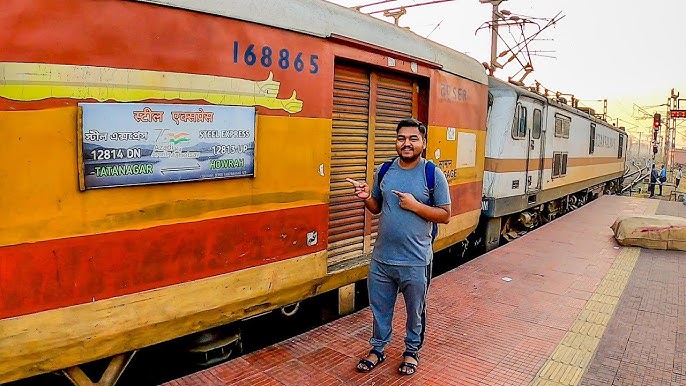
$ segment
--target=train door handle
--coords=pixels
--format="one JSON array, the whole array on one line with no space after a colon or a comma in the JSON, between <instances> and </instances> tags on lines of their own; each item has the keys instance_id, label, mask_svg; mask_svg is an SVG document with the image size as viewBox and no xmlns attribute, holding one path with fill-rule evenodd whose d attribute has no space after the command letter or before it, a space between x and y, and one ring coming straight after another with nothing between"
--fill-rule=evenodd
<instances>
[{"instance_id":1,"label":"train door handle","mask_svg":"<svg viewBox=\"0 0 686 386\"><path fill-rule=\"evenodd\" d=\"M535 143L533 139L531 140L530 141L530 149L533 150L535 149Z\"/></svg>"}]
</instances>

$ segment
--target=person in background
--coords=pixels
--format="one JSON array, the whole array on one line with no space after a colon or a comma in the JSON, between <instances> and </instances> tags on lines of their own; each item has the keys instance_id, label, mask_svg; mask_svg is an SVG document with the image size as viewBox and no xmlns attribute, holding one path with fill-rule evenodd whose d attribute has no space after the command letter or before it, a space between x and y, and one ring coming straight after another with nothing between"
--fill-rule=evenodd
<instances>
[{"instance_id":1,"label":"person in background","mask_svg":"<svg viewBox=\"0 0 686 386\"><path fill-rule=\"evenodd\" d=\"M661 169L659 173L659 196L662 196L663 192L663 183L666 182L667 178L666 177L666 169L664 164L662 164L661 167Z\"/></svg>"},{"instance_id":2,"label":"person in background","mask_svg":"<svg viewBox=\"0 0 686 386\"><path fill-rule=\"evenodd\" d=\"M683 177L683 174L682 165L679 165L677 172L676 170L675 179L675 190L677 190L679 186L680 182Z\"/></svg>"},{"instance_id":3,"label":"person in background","mask_svg":"<svg viewBox=\"0 0 686 386\"><path fill-rule=\"evenodd\" d=\"M658 172L657 172L655 164L652 164L652 168L651 170L648 190L649 192L649 198L655 197L654 196L655 192L655 185L657 182L659 178Z\"/></svg>"}]
</instances>

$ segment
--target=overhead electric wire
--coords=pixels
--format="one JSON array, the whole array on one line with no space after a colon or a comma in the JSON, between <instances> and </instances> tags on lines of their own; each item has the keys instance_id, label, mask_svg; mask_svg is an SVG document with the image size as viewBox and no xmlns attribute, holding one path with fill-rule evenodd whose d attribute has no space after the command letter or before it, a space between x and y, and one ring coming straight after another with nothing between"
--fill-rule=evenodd
<instances>
[{"instance_id":1,"label":"overhead electric wire","mask_svg":"<svg viewBox=\"0 0 686 386\"><path fill-rule=\"evenodd\" d=\"M351 7L359 11L362 8L386 3L396 1L400 1L398 0L382 0L377 2L361 5Z\"/></svg>"},{"instance_id":2,"label":"overhead electric wire","mask_svg":"<svg viewBox=\"0 0 686 386\"><path fill-rule=\"evenodd\" d=\"M432 30L425 38L429 39L428 38L435 30L437 30L444 20L441 20Z\"/></svg>"},{"instance_id":3,"label":"overhead electric wire","mask_svg":"<svg viewBox=\"0 0 686 386\"><path fill-rule=\"evenodd\" d=\"M379 10L367 13L369 15L371 15L379 13L388 12L397 10L411 8L421 6L441 3L445 2L456 1L454 0L433 0L423 3L419 3L407 5L393 7L381 10Z\"/></svg>"}]
</instances>

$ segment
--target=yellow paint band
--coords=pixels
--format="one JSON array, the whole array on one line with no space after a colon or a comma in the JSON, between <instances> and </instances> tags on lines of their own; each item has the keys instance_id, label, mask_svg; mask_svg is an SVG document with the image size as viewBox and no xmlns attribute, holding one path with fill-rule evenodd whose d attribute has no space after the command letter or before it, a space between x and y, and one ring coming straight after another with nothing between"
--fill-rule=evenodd
<instances>
[{"instance_id":1,"label":"yellow paint band","mask_svg":"<svg viewBox=\"0 0 686 386\"><path fill-rule=\"evenodd\" d=\"M459 128L455 129L455 138L448 140L448 128L444 126L436 126L430 125L428 129L426 158L431 160L435 163L440 166L441 161L451 161L451 166L441 167L443 171L455 170L455 177L448 180L450 186L472 182L481 181L483 177L485 154L486 131L480 130L472 130L464 128ZM458 166L458 159L459 137L459 133L467 133L475 135L476 138L474 159L475 161L473 166ZM439 150L440 158L436 158L436 151Z\"/></svg>"},{"instance_id":2,"label":"yellow paint band","mask_svg":"<svg viewBox=\"0 0 686 386\"><path fill-rule=\"evenodd\" d=\"M476 209L451 217L449 224L439 224L437 237L434 243L434 250L436 251L441 250L465 239L477 226L481 213L481 209Z\"/></svg>"},{"instance_id":3,"label":"yellow paint band","mask_svg":"<svg viewBox=\"0 0 686 386\"><path fill-rule=\"evenodd\" d=\"M572 167L568 167L566 175L558 178L554 178L549 182L545 182L544 187L546 189L567 185L578 182L586 181L595 177L610 175L624 171L622 162L618 162L611 164L603 164Z\"/></svg>"},{"instance_id":4,"label":"yellow paint band","mask_svg":"<svg viewBox=\"0 0 686 386\"><path fill-rule=\"evenodd\" d=\"M5 185L13 187L0 196L0 212L4 213L5 221L0 222L0 246L51 239L131 229L142 229L154 226L216 218L232 215L326 203L328 199L331 123L330 119L258 116L256 141L255 177L219 180L98 189L81 192L78 187L76 132L77 107L68 107L33 111L0 112L0 122L4 143L3 149L6 161L0 164L0 177Z\"/></svg>"},{"instance_id":5,"label":"yellow paint band","mask_svg":"<svg viewBox=\"0 0 686 386\"><path fill-rule=\"evenodd\" d=\"M130 102L153 99L168 100L203 100L211 104L259 106L295 113L302 111L303 102L297 99L295 89L289 99L277 99L281 82L274 81L272 72L265 81L254 81L245 79L215 76L144 70L110 68L106 67L29 63L4 62L0 67L0 97L20 101L34 101L52 98L94 99L102 102L107 101Z\"/></svg>"},{"instance_id":6,"label":"yellow paint band","mask_svg":"<svg viewBox=\"0 0 686 386\"><path fill-rule=\"evenodd\" d=\"M0 330L4 332L0 344L0 384L46 372L57 370L158 343L241 319L292 303L341 285L339 281L354 282L343 277L326 276L326 262L325 251L267 265L110 299L7 319L0 320Z\"/></svg>"}]
</instances>

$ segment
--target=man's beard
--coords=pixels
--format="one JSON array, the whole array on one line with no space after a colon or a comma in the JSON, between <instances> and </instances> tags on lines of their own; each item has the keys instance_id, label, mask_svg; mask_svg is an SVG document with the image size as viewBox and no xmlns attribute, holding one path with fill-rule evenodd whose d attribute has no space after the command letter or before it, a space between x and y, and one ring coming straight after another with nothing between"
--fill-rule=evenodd
<instances>
[{"instance_id":1,"label":"man's beard","mask_svg":"<svg viewBox=\"0 0 686 386\"><path fill-rule=\"evenodd\" d=\"M404 156L401 154L399 154L400 159L404 161L409 163L413 162L419 158L421 157L421 153L418 154L414 154L411 156L410 157Z\"/></svg>"}]
</instances>

